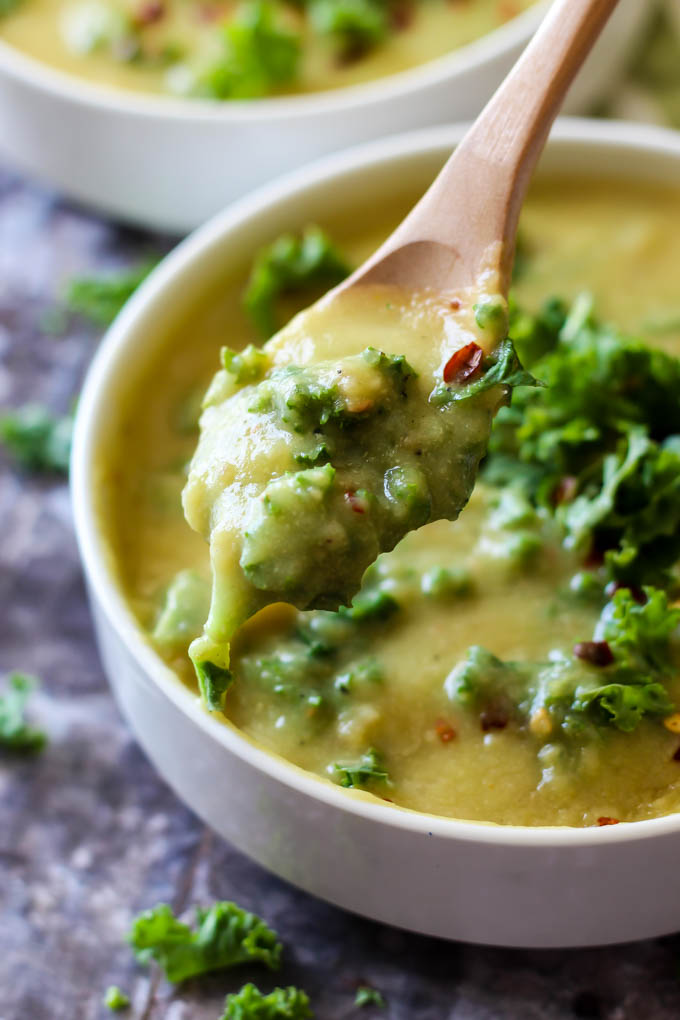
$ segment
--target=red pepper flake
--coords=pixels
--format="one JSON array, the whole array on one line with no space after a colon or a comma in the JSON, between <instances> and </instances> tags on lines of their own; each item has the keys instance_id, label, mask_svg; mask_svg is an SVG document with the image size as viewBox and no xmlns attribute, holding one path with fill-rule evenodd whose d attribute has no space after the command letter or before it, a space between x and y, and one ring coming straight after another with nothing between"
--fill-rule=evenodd
<instances>
[{"instance_id":1,"label":"red pepper flake","mask_svg":"<svg viewBox=\"0 0 680 1020\"><path fill-rule=\"evenodd\" d=\"M574 644L573 652L576 657L585 661L592 665L599 667L605 667L611 665L614 661L614 656L607 641L585 641Z\"/></svg>"},{"instance_id":2,"label":"red pepper flake","mask_svg":"<svg viewBox=\"0 0 680 1020\"><path fill-rule=\"evenodd\" d=\"M680 762L680 747L679 745L672 757L672 761Z\"/></svg>"},{"instance_id":3,"label":"red pepper flake","mask_svg":"<svg viewBox=\"0 0 680 1020\"><path fill-rule=\"evenodd\" d=\"M438 719L435 724L435 732L442 743L448 743L456 738L457 734L455 729L443 719Z\"/></svg>"},{"instance_id":4,"label":"red pepper flake","mask_svg":"<svg viewBox=\"0 0 680 1020\"><path fill-rule=\"evenodd\" d=\"M578 479L572 476L564 476L558 484L553 494L553 502L556 507L563 504L572 502L576 495L578 490Z\"/></svg>"},{"instance_id":5,"label":"red pepper flake","mask_svg":"<svg viewBox=\"0 0 680 1020\"><path fill-rule=\"evenodd\" d=\"M615 818L607 816L600 816L597 820L598 826L606 826L610 825L619 824L619 820Z\"/></svg>"},{"instance_id":6,"label":"red pepper flake","mask_svg":"<svg viewBox=\"0 0 680 1020\"><path fill-rule=\"evenodd\" d=\"M473 341L455 352L445 365L443 375L444 383L462 383L469 379L478 369L482 361L483 351L481 347Z\"/></svg>"},{"instance_id":7,"label":"red pepper flake","mask_svg":"<svg viewBox=\"0 0 680 1020\"><path fill-rule=\"evenodd\" d=\"M461 301L457 298L455 298L450 301L450 308L454 311L460 310L462 306Z\"/></svg>"},{"instance_id":8,"label":"red pepper flake","mask_svg":"<svg viewBox=\"0 0 680 1020\"><path fill-rule=\"evenodd\" d=\"M613 598L617 591L624 589L628 589L636 603L641 605L645 605L647 601L647 597L641 588L627 584L623 582L618 582L612 581L605 587L605 593L609 600Z\"/></svg>"},{"instance_id":9,"label":"red pepper flake","mask_svg":"<svg viewBox=\"0 0 680 1020\"><path fill-rule=\"evenodd\" d=\"M365 497L361 496L354 491L347 491L344 495L345 500L353 512L364 515L367 509L367 502Z\"/></svg>"},{"instance_id":10,"label":"red pepper flake","mask_svg":"<svg viewBox=\"0 0 680 1020\"><path fill-rule=\"evenodd\" d=\"M147 0L147 2L142 3L136 12L134 19L136 24L140 26L147 26L157 22L163 18L166 12L163 0Z\"/></svg>"}]
</instances>

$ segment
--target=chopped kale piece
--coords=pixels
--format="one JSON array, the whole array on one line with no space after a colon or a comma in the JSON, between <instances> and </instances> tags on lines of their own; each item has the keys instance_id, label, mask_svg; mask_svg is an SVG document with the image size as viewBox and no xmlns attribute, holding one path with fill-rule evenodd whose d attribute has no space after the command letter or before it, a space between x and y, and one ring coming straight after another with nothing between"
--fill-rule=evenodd
<instances>
[{"instance_id":1,"label":"chopped kale piece","mask_svg":"<svg viewBox=\"0 0 680 1020\"><path fill-rule=\"evenodd\" d=\"M386 1004L384 997L378 990L369 986L360 986L357 990L355 998L355 1006L362 1008L368 1006L374 1006L378 1008L384 1008Z\"/></svg>"},{"instance_id":2,"label":"chopped kale piece","mask_svg":"<svg viewBox=\"0 0 680 1020\"><path fill-rule=\"evenodd\" d=\"M130 998L117 986L113 985L108 987L105 993L103 1001L104 1005L111 1010L118 1011L125 1009L130 1005Z\"/></svg>"},{"instance_id":3,"label":"chopped kale piece","mask_svg":"<svg viewBox=\"0 0 680 1020\"><path fill-rule=\"evenodd\" d=\"M374 748L370 748L357 761L350 763L335 763L330 766L329 771L334 781L344 788L364 788L375 783L382 784L390 784L389 774L384 765L382 755Z\"/></svg>"},{"instance_id":4,"label":"chopped kale piece","mask_svg":"<svg viewBox=\"0 0 680 1020\"><path fill-rule=\"evenodd\" d=\"M251 343L244 350L236 352L227 347L221 348L221 360L225 370L232 375L237 383L249 383L259 381L263 376L267 366L268 359L266 353Z\"/></svg>"},{"instance_id":5,"label":"chopped kale piece","mask_svg":"<svg viewBox=\"0 0 680 1020\"><path fill-rule=\"evenodd\" d=\"M30 695L37 688L38 681L31 677L15 672L7 677L4 692L0 693L0 748L19 753L34 753L43 749L47 739L45 734L29 725L25 718L25 708Z\"/></svg>"},{"instance_id":6,"label":"chopped kale piece","mask_svg":"<svg viewBox=\"0 0 680 1020\"><path fill-rule=\"evenodd\" d=\"M512 340L506 339L500 343L494 352L482 360L481 374L474 377L469 383L449 385L443 382L437 383L429 399L435 404L441 406L467 400L497 385L503 385L511 388L520 387L542 387L543 383L523 368L515 350Z\"/></svg>"},{"instance_id":7,"label":"chopped kale piece","mask_svg":"<svg viewBox=\"0 0 680 1020\"><path fill-rule=\"evenodd\" d=\"M398 602L388 593L378 588L369 588L359 592L352 601L351 607L340 607L338 614L355 622L374 621L383 621L389 619L399 608Z\"/></svg>"},{"instance_id":8,"label":"chopped kale piece","mask_svg":"<svg viewBox=\"0 0 680 1020\"><path fill-rule=\"evenodd\" d=\"M225 1010L220 1020L310 1020L313 1016L307 995L296 987L276 988L270 993L265 995L251 983L244 986L239 992L228 995L225 1001Z\"/></svg>"},{"instance_id":9,"label":"chopped kale piece","mask_svg":"<svg viewBox=\"0 0 680 1020\"><path fill-rule=\"evenodd\" d=\"M153 259L134 268L115 273L93 277L76 277L70 281L66 290L65 301L69 310L91 321L98 326L108 326L114 319L128 300L156 265L158 260Z\"/></svg>"},{"instance_id":10,"label":"chopped kale piece","mask_svg":"<svg viewBox=\"0 0 680 1020\"><path fill-rule=\"evenodd\" d=\"M201 695L206 706L211 711L221 711L224 706L224 697L234 678L231 671L208 660L204 660L194 663Z\"/></svg>"},{"instance_id":11,"label":"chopped kale piece","mask_svg":"<svg viewBox=\"0 0 680 1020\"><path fill-rule=\"evenodd\" d=\"M140 914L133 922L128 938L138 960L147 964L155 959L170 982L177 983L204 973L245 964L260 963L273 970L278 969L282 947L277 935L262 919L231 902L223 901L215 904L209 909L196 908L196 929L191 928L176 918L170 906L161 904Z\"/></svg>"},{"instance_id":12,"label":"chopped kale piece","mask_svg":"<svg viewBox=\"0 0 680 1020\"><path fill-rule=\"evenodd\" d=\"M429 598L442 601L468 594L472 588L472 579L469 572L463 567L446 568L442 567L435 567L423 574L421 581L421 592Z\"/></svg>"},{"instance_id":13,"label":"chopped kale piece","mask_svg":"<svg viewBox=\"0 0 680 1020\"><path fill-rule=\"evenodd\" d=\"M548 388L516 391L511 406L500 408L493 431L484 476L493 486L520 485L533 503L555 516L562 527L567 544L581 551L585 559L600 555L609 576L628 584L661 583L680 552L680 452L675 438L680 434L680 361L662 351L651 349L595 319L590 297L579 297L566 317L561 302L553 301L534 329L527 314L515 312L511 331L521 322L528 346L542 352L531 366Z\"/></svg>"},{"instance_id":14,"label":"chopped kale piece","mask_svg":"<svg viewBox=\"0 0 680 1020\"><path fill-rule=\"evenodd\" d=\"M389 28L389 5L383 0L311 0L309 9L312 26L319 34L332 37L344 59L354 59L373 48L386 38Z\"/></svg>"},{"instance_id":15,"label":"chopped kale piece","mask_svg":"<svg viewBox=\"0 0 680 1020\"><path fill-rule=\"evenodd\" d=\"M321 288L328 288L342 281L350 273L350 268L325 232L316 226L308 226L301 236L286 234L279 237L270 245L262 249L256 256L244 296L244 305L252 320L266 339L278 329L276 315L276 301L281 295Z\"/></svg>"},{"instance_id":16,"label":"chopped kale piece","mask_svg":"<svg viewBox=\"0 0 680 1020\"><path fill-rule=\"evenodd\" d=\"M278 22L276 6L268 0L245 0L237 9L234 17L222 27L223 54L200 74L196 86L196 94L217 99L245 99L261 97L294 80L297 74L302 51L300 37Z\"/></svg>"},{"instance_id":17,"label":"chopped kale piece","mask_svg":"<svg viewBox=\"0 0 680 1020\"><path fill-rule=\"evenodd\" d=\"M73 427L73 419L72 415L54 416L44 407L34 404L26 404L0 417L0 441L19 465L29 471L38 472L64 474L68 474Z\"/></svg>"}]
</instances>

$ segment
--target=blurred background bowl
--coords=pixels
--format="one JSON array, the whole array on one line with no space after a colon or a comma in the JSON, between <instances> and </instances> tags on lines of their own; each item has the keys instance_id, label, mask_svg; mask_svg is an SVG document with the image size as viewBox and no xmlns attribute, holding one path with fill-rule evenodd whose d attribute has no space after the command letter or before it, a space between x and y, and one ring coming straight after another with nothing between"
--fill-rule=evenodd
<instances>
[{"instance_id":1,"label":"blurred background bowl","mask_svg":"<svg viewBox=\"0 0 680 1020\"><path fill-rule=\"evenodd\" d=\"M141 225L181 233L198 225L228 202L272 178L320 156L360 143L408 129L475 117L523 49L549 5L542 1L505 25L473 43L419 67L366 84L310 95L246 101L213 102L129 93L94 85L41 64L0 41L0 151L6 161L103 213ZM570 94L566 111L584 112L616 83L648 10L648 0L623 0Z\"/></svg>"}]
</instances>

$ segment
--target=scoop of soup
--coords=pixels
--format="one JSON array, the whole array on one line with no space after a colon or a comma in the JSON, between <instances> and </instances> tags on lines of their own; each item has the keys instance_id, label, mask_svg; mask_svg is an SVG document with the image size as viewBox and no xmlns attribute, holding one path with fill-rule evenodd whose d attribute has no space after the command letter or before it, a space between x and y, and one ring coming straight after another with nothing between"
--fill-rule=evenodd
<instances>
[{"instance_id":1,"label":"scoop of soup","mask_svg":"<svg viewBox=\"0 0 680 1020\"><path fill-rule=\"evenodd\" d=\"M232 635L245 620L269 603L288 602L302 609L346 605L358 590L365 570L381 552L392 549L409 531L441 518L455 519L468 500L488 441L493 414L507 395L507 382L527 381L510 345L494 348L508 321L504 300L493 293L496 277L488 273L476 288L453 299L427 294L406 294L395 288L370 286L334 293L299 315L261 350L251 346L239 354L225 347L222 352L223 369L216 375L205 398L200 438L183 497L187 521L210 541L213 581L211 609L203 636L192 645L191 654L211 702L220 706Z\"/></svg>"}]
</instances>

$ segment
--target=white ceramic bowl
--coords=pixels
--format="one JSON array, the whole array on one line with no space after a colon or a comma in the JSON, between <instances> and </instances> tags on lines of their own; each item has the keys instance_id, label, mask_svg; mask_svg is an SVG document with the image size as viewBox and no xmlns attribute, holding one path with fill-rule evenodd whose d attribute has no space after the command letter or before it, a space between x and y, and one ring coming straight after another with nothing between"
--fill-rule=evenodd
<instances>
[{"instance_id":1,"label":"white ceramic bowl","mask_svg":"<svg viewBox=\"0 0 680 1020\"><path fill-rule=\"evenodd\" d=\"M97 353L79 404L72 467L72 483L76 525L103 662L118 701L135 734L162 775L195 812L232 843L272 871L315 894L358 913L416 931L475 942L521 946L564 946L609 943L657 935L680 928L680 882L676 879L680 841L680 815L604 828L527 828L458 821L401 810L340 789L273 756L207 714L147 644L113 578L107 544L98 517L97 460L121 392L157 354L164 329L259 246L280 231L323 218L329 203L351 215L360 203L382 203L406 188L423 189L461 134L462 128L445 128L404 135L325 160L232 206L181 244L152 274L117 320ZM680 135L648 127L574 120L557 124L542 167L581 174L680 183Z\"/></svg>"},{"instance_id":2,"label":"white ceramic bowl","mask_svg":"<svg viewBox=\"0 0 680 1020\"><path fill-rule=\"evenodd\" d=\"M29 59L0 40L0 150L6 160L56 186L67 195L113 215L148 226L181 232L195 227L226 204L269 179L327 153L403 130L464 119L476 115L510 68L533 33L548 3L544 0L503 27L472 44L412 70L360 86L299 97L220 103L141 95L95 86ZM573 89L568 111L581 113L619 73L644 16L648 0L623 0Z\"/></svg>"}]
</instances>

